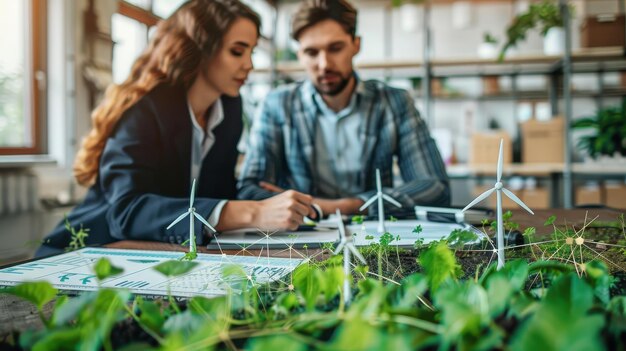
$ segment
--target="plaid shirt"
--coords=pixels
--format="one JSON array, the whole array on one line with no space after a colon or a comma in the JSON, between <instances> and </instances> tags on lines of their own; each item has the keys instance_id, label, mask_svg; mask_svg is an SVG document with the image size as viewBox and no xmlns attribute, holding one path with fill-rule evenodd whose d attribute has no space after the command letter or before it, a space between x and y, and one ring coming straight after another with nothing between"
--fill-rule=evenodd
<instances>
[{"instance_id":1,"label":"plaid shirt","mask_svg":"<svg viewBox=\"0 0 626 351\"><path fill-rule=\"evenodd\" d=\"M383 192L398 200L405 209L417 205L450 206L450 191L444 164L434 141L430 136L426 125L415 108L412 99L406 91L390 87L379 81L358 81L357 87L361 96L359 109L368 112L362 131L364 143L361 156L362 171L356 181L366 192L353 195L365 200L376 194L376 182L375 169L380 169ZM247 153L238 184L238 197L242 199L264 199L275 194L258 187L259 181L266 181L287 189L292 189L318 197L316 180L318 172L315 168L315 138L317 113L313 95L309 93L312 83L308 80L283 87L269 94L254 121L248 141ZM393 188L392 162L396 155L404 184ZM370 215L376 212L376 206L370 206ZM329 163L328 168L337 166Z\"/></svg>"}]
</instances>

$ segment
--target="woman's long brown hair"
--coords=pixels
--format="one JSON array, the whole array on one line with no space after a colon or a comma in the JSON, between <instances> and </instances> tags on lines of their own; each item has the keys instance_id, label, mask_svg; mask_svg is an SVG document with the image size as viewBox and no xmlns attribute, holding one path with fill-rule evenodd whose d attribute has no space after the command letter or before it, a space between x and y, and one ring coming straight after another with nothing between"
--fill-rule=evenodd
<instances>
[{"instance_id":1,"label":"woman's long brown hair","mask_svg":"<svg viewBox=\"0 0 626 351\"><path fill-rule=\"evenodd\" d=\"M74 175L79 184L89 186L94 184L98 174L100 159L107 140L125 111L159 84L166 83L179 85L188 90L198 74L201 64L212 58L221 46L222 39L232 23L238 18L248 18L260 29L260 20L258 15L247 6L236 0L191 0L183 5L167 19L160 22L147 48L134 63L128 78L119 85L111 85L107 90L103 100L92 113L92 129L84 139L81 148L77 154L74 165Z\"/></svg>"}]
</instances>

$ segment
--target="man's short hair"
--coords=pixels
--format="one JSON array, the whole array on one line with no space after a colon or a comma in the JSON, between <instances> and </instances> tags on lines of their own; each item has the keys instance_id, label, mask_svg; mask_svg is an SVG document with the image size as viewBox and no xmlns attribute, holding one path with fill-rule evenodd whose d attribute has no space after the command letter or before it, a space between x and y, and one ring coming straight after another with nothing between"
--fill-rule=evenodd
<instances>
[{"instance_id":1,"label":"man's short hair","mask_svg":"<svg viewBox=\"0 0 626 351\"><path fill-rule=\"evenodd\" d=\"M348 2L344 0L305 0L300 6L292 18L291 29L292 37L297 41L301 33L306 29L322 21L330 19L339 23L344 29L344 30L354 38L356 34L357 14L357 10Z\"/></svg>"}]
</instances>

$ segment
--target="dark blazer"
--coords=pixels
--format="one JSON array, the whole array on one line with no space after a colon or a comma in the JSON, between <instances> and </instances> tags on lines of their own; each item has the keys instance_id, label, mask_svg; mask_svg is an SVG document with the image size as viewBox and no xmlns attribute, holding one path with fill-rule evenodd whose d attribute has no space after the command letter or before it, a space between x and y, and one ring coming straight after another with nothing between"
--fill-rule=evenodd
<instances>
[{"instance_id":1,"label":"dark blazer","mask_svg":"<svg viewBox=\"0 0 626 351\"><path fill-rule=\"evenodd\" d=\"M185 219L169 230L165 228L189 207L192 129L185 91L180 87L159 85L125 112L107 142L100 161L100 168L96 183L90 188L83 203L77 206L68 216L71 225L78 230L80 225L90 230L86 243L90 245L108 243L119 240L130 239L181 243L189 237L189 221ZM221 97L225 118L214 130L215 142L202 164L199 178L196 182L196 197L194 205L196 211L206 219L221 199L234 199L236 195L236 182L234 172L238 154L237 146L242 130L242 111L240 98ZM70 232L60 223L44 240L36 256L59 252L70 242ZM198 245L203 242L201 221L196 220L195 227Z\"/></svg>"}]
</instances>

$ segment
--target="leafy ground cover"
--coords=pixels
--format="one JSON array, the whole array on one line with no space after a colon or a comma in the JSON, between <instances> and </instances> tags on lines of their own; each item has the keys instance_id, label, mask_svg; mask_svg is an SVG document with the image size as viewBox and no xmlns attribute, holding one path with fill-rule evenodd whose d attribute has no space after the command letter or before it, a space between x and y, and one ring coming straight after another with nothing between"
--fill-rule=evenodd
<instances>
[{"instance_id":1,"label":"leafy ground cover","mask_svg":"<svg viewBox=\"0 0 626 351\"><path fill-rule=\"evenodd\" d=\"M505 217L509 241L506 267L497 271L492 241L487 236L493 231L492 222L484 222L482 228L487 238L477 243L474 232L456 231L446 240L423 245L419 240L413 250L395 248L393 234L384 235L379 242L361 250L368 260L368 266L354 266L350 278L353 298L349 305L343 302L344 269L341 255L304 262L285 280L266 285L257 285L237 266L228 266L223 273L235 293L212 299L196 297L182 301L169 297L151 300L120 290L103 289L74 298L56 297L57 291L47 283L28 283L2 291L31 301L39 312L44 326L41 330L21 331L3 337L0 349L67 350L152 350L382 350L626 350L626 304L624 275L626 264L626 233L623 216L610 223L596 223L591 218L579 227L560 225L555 218L547 219L545 226L552 229L548 235L538 235L532 227L521 232L508 213ZM196 266L192 261L168 261L156 267L166 277L184 274ZM120 273L107 260L95 263L94 271L100 280ZM55 304L50 315L42 311L46 303Z\"/></svg>"}]
</instances>

